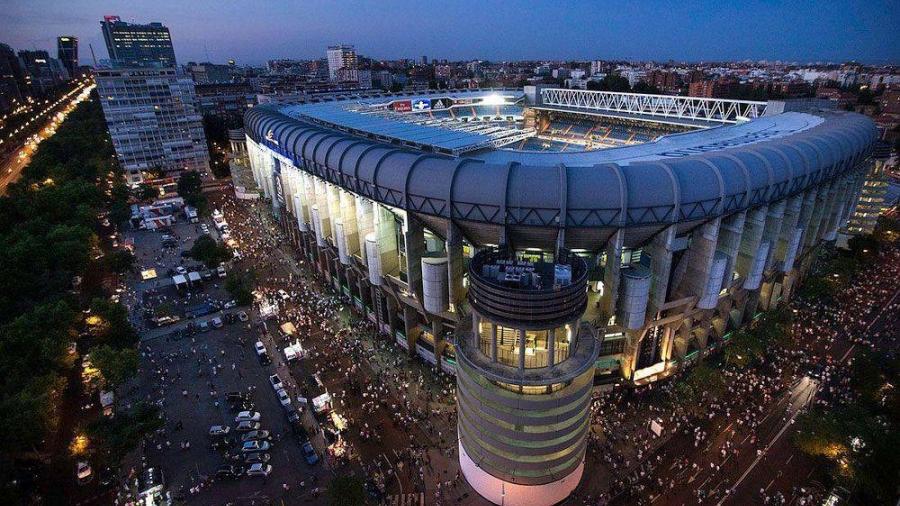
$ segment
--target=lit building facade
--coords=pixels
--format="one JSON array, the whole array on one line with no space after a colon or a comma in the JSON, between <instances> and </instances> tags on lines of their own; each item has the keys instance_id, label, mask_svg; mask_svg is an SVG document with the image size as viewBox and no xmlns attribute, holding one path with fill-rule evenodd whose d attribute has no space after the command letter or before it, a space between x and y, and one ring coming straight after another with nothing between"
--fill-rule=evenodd
<instances>
[{"instance_id":1,"label":"lit building facade","mask_svg":"<svg viewBox=\"0 0 900 506\"><path fill-rule=\"evenodd\" d=\"M595 381L619 380L639 384L666 377L728 342L730 332L792 294L821 242L835 240L861 190L877 133L870 119L847 112L772 113L714 128L682 133L666 140L607 150L573 152L523 151L497 148L469 132L416 123L413 115L452 117L493 108L547 108L542 94L508 90L430 90L416 94L353 93L325 102L256 106L245 114L247 154L255 180L291 241L322 276L403 350L457 377L459 458L463 474L477 492L496 504L553 505L568 496L582 477L591 389ZM368 106L381 116L357 114ZM435 110L440 107L460 107L454 113ZM604 93L565 91L599 97Z\"/></svg>"},{"instance_id":2,"label":"lit building facade","mask_svg":"<svg viewBox=\"0 0 900 506\"><path fill-rule=\"evenodd\" d=\"M350 45L339 45L335 46L329 46L326 52L328 67L329 77L331 81L349 81L356 82L358 78L357 58L354 46Z\"/></svg>"},{"instance_id":3,"label":"lit building facade","mask_svg":"<svg viewBox=\"0 0 900 506\"><path fill-rule=\"evenodd\" d=\"M125 173L127 183L134 186L143 180L142 172L158 170L172 177L185 170L205 172L209 167L209 155L199 106L192 79L174 68L137 67L133 68L95 69L94 76L104 114L116 153Z\"/></svg>"},{"instance_id":4,"label":"lit building facade","mask_svg":"<svg viewBox=\"0 0 900 506\"><path fill-rule=\"evenodd\" d=\"M170 33L168 28L160 23L154 22L147 24L135 24L124 22L117 16L106 16L100 24L110 60L116 65L126 67L147 66L171 67L176 65L175 55Z\"/></svg>"},{"instance_id":5,"label":"lit building facade","mask_svg":"<svg viewBox=\"0 0 900 506\"><path fill-rule=\"evenodd\" d=\"M71 36L61 36L57 38L57 57L66 69L70 78L76 78L78 66L78 38Z\"/></svg>"}]
</instances>

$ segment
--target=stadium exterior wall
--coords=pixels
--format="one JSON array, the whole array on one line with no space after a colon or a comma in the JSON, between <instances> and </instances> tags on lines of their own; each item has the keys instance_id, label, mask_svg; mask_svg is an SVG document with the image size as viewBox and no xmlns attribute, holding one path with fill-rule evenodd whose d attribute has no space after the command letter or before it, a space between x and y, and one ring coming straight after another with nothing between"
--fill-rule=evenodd
<instances>
[{"instance_id":1,"label":"stadium exterior wall","mask_svg":"<svg viewBox=\"0 0 900 506\"><path fill-rule=\"evenodd\" d=\"M470 280L466 263L481 247L504 244L518 251L569 249L586 258L592 268L586 309L581 321L598 336L602 368L631 383L661 379L727 341L728 332L791 295L820 243L831 240L853 213L876 136L874 125L863 116L848 113L822 112L823 121L811 128L782 138L675 158L584 167L495 164L414 151L304 124L271 108L256 107L245 115L249 160L256 183L273 205L290 240L332 285L410 354L419 354L441 371L480 375L464 368L457 340L474 313L465 300ZM431 256L446 257L448 304L428 305L446 310L430 314L423 305L422 259ZM625 292L625 280L638 267L650 273L649 287L641 284L642 293ZM615 320L623 303L629 303L627 328ZM471 478L494 488L480 467ZM370 266L378 268L377 283L370 275Z\"/></svg>"}]
</instances>

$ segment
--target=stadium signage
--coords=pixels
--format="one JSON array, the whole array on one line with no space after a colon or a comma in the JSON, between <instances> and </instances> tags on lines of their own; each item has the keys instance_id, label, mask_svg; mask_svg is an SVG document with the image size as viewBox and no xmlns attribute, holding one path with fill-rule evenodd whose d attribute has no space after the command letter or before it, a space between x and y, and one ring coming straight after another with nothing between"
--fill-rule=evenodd
<instances>
[{"instance_id":1,"label":"stadium signage","mask_svg":"<svg viewBox=\"0 0 900 506\"><path fill-rule=\"evenodd\" d=\"M417 112L427 111L431 109L431 99L417 99L412 102L412 109Z\"/></svg>"},{"instance_id":2,"label":"stadium signage","mask_svg":"<svg viewBox=\"0 0 900 506\"><path fill-rule=\"evenodd\" d=\"M395 112L412 112L412 104L410 100L403 100L401 101L396 101L392 102L391 106Z\"/></svg>"},{"instance_id":3,"label":"stadium signage","mask_svg":"<svg viewBox=\"0 0 900 506\"><path fill-rule=\"evenodd\" d=\"M448 109L454 105L453 99L446 97L434 99L431 100L431 110L441 110Z\"/></svg>"}]
</instances>

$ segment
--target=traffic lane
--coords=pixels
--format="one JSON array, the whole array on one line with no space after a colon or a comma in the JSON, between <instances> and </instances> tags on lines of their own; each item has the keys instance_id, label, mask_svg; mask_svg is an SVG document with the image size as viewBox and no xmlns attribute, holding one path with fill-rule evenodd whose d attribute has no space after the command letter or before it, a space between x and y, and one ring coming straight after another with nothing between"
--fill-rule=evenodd
<instances>
[{"instance_id":1,"label":"traffic lane","mask_svg":"<svg viewBox=\"0 0 900 506\"><path fill-rule=\"evenodd\" d=\"M739 468L742 472L729 488L731 493L719 502L719 506L734 499L740 500L749 497L757 489L751 488L760 483L766 483L778 472L779 466L792 450L791 443L795 418L807 407L814 397L819 385L817 381L811 378L805 377L790 391L790 400L778 431L770 437L760 438L767 443L748 466Z\"/></svg>"},{"instance_id":2,"label":"traffic lane","mask_svg":"<svg viewBox=\"0 0 900 506\"><path fill-rule=\"evenodd\" d=\"M663 487L668 483L676 483L674 488L665 490L664 497L656 496L660 504L682 504L696 500L696 490L702 490L708 494L722 493L728 486L739 478L741 472L749 466L756 458L760 442L769 440L779 430L781 421L791 413L791 406L805 395L804 383L798 382L795 386L771 405L757 427L753 429L748 425L741 425L733 421L721 429L712 440L700 450L694 448L692 444L685 444L682 437L681 451L667 452L662 468L657 477L662 479ZM685 469L677 470L675 463L667 465L669 456L681 457L686 454L691 456ZM732 445L723 458L721 451L729 440ZM731 418L738 418L742 413L736 412ZM692 463L697 463L697 468L690 467Z\"/></svg>"}]
</instances>

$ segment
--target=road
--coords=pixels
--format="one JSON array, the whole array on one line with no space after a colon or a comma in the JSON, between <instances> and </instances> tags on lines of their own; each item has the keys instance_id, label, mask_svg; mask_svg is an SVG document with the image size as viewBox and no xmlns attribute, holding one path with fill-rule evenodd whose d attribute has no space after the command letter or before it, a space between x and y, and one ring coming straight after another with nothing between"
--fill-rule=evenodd
<instances>
[{"instance_id":1,"label":"road","mask_svg":"<svg viewBox=\"0 0 900 506\"><path fill-rule=\"evenodd\" d=\"M30 157L36 149L28 147L28 140L19 145L2 163L0 170L0 196L4 195L9 184L18 180L24 168L30 161ZM39 137L38 143L52 136L65 118L78 104L89 97L89 92L94 89L94 85L88 85L82 92L75 95L59 109L63 114L62 121L58 120L56 114L48 114L46 119L36 132ZM20 157L19 154L23 149L27 150L28 156Z\"/></svg>"}]
</instances>

